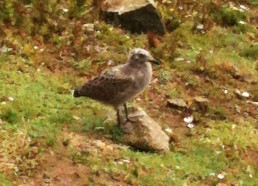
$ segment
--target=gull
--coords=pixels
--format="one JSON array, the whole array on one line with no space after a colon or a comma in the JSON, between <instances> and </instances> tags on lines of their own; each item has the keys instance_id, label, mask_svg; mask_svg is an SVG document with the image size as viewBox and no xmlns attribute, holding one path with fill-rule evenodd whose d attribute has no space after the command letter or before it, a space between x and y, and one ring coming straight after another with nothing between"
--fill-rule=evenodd
<instances>
[{"instance_id":1,"label":"gull","mask_svg":"<svg viewBox=\"0 0 258 186\"><path fill-rule=\"evenodd\" d=\"M144 90L149 84L151 80L152 74L152 67L151 63L155 64L159 64L159 62L153 58L151 54L147 50L140 48L133 48L129 54L128 61L124 64L119 65L112 68L108 71L104 73L87 82L79 88L74 90L73 95L75 97L87 97L101 102L105 104L113 106L117 112L117 121L120 126L121 124L121 119L119 111L119 106L124 105L125 116L127 121L129 120L128 115L128 111L126 103L144 91Z\"/></svg>"}]
</instances>

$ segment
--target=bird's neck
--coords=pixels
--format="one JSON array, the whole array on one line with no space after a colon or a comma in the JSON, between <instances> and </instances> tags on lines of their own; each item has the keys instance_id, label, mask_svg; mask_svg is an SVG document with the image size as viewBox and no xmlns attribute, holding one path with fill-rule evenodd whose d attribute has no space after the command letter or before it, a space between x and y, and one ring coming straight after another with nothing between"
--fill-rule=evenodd
<instances>
[{"instance_id":1,"label":"bird's neck","mask_svg":"<svg viewBox=\"0 0 258 186\"><path fill-rule=\"evenodd\" d=\"M152 66L150 62L145 62L144 65L145 63L145 67L150 75L152 75Z\"/></svg>"},{"instance_id":2,"label":"bird's neck","mask_svg":"<svg viewBox=\"0 0 258 186\"><path fill-rule=\"evenodd\" d=\"M132 67L133 71L137 71L142 73L140 74L145 74L145 75L149 74L147 75L152 76L152 66L150 62L145 62L143 63L130 63L128 64Z\"/></svg>"}]
</instances>

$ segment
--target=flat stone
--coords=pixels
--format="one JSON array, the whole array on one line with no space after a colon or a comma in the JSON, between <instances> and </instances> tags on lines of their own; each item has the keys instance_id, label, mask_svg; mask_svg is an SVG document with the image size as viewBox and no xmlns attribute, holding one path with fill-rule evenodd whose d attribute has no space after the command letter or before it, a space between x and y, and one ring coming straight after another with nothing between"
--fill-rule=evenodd
<instances>
[{"instance_id":1,"label":"flat stone","mask_svg":"<svg viewBox=\"0 0 258 186\"><path fill-rule=\"evenodd\" d=\"M187 105L185 101L183 100L185 99L178 98L174 98L176 99L171 99L167 100L167 105L172 108L183 110L187 107Z\"/></svg>"},{"instance_id":2,"label":"flat stone","mask_svg":"<svg viewBox=\"0 0 258 186\"><path fill-rule=\"evenodd\" d=\"M156 5L153 0L140 0L136 1L132 0L96 0L98 1L97 5L99 6L101 17L106 21L115 25L116 26L120 26L125 29L130 31L133 33L142 33L153 32L160 35L164 35L165 31L164 27L160 19L160 17L156 8Z\"/></svg>"},{"instance_id":3,"label":"flat stone","mask_svg":"<svg viewBox=\"0 0 258 186\"><path fill-rule=\"evenodd\" d=\"M141 150L162 153L169 151L169 138L167 134L161 129L160 125L156 122L150 117L142 110L138 108L129 115L129 117L130 121L125 122L122 127L122 129L125 133L127 133L122 136L121 142L137 148Z\"/></svg>"},{"instance_id":4,"label":"flat stone","mask_svg":"<svg viewBox=\"0 0 258 186\"><path fill-rule=\"evenodd\" d=\"M258 102L248 101L246 102L251 104L252 104L252 105L257 107L258 106Z\"/></svg>"},{"instance_id":5,"label":"flat stone","mask_svg":"<svg viewBox=\"0 0 258 186\"><path fill-rule=\"evenodd\" d=\"M209 102L208 99L200 96L196 96L195 98L194 96L194 100L197 102L201 102L201 103L205 102Z\"/></svg>"}]
</instances>

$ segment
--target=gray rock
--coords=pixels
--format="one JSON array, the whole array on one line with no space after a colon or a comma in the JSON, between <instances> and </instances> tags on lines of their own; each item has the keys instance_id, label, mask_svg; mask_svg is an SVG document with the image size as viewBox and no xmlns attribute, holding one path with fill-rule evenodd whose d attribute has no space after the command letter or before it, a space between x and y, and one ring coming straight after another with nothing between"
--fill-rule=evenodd
<instances>
[{"instance_id":1,"label":"gray rock","mask_svg":"<svg viewBox=\"0 0 258 186\"><path fill-rule=\"evenodd\" d=\"M140 0L136 1L132 0L96 0L98 1L97 5L101 12L101 17L106 21L112 23L117 26L121 26L121 27L134 33L142 33L153 32L162 36L165 32L164 27L160 19L160 17L157 11L156 6L153 0Z\"/></svg>"},{"instance_id":2,"label":"gray rock","mask_svg":"<svg viewBox=\"0 0 258 186\"><path fill-rule=\"evenodd\" d=\"M184 99L178 98L174 98L176 99L171 99L167 100L167 105L170 107L181 110L184 110L187 106L186 101L185 103Z\"/></svg>"},{"instance_id":3,"label":"gray rock","mask_svg":"<svg viewBox=\"0 0 258 186\"><path fill-rule=\"evenodd\" d=\"M156 122L150 117L142 110L138 109L135 110L137 111L133 111L129 116L130 121L125 122L122 127L122 129L125 133L122 138L121 142L132 146L137 148L141 150L163 153L169 151L169 138L165 132L161 129L160 125Z\"/></svg>"},{"instance_id":4,"label":"gray rock","mask_svg":"<svg viewBox=\"0 0 258 186\"><path fill-rule=\"evenodd\" d=\"M252 24L253 25L258 29L258 16L252 16L251 18L250 16L250 21Z\"/></svg>"},{"instance_id":5,"label":"gray rock","mask_svg":"<svg viewBox=\"0 0 258 186\"><path fill-rule=\"evenodd\" d=\"M230 73L233 78L238 79L243 79L243 77L241 73L240 72L239 68L237 66L233 65L231 68Z\"/></svg>"},{"instance_id":6,"label":"gray rock","mask_svg":"<svg viewBox=\"0 0 258 186\"><path fill-rule=\"evenodd\" d=\"M209 103L208 99L204 98L200 96L195 96L197 97L194 97L193 101L193 105L194 109L202 112L207 112L208 109L208 105Z\"/></svg>"}]
</instances>

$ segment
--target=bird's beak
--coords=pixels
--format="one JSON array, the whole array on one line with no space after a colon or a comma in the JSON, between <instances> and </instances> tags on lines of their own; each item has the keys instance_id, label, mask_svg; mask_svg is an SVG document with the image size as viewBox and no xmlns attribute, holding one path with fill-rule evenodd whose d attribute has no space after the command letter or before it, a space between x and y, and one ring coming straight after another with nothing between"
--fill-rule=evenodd
<instances>
[{"instance_id":1,"label":"bird's beak","mask_svg":"<svg viewBox=\"0 0 258 186\"><path fill-rule=\"evenodd\" d=\"M148 61L154 64L159 65L161 63L152 57L150 57Z\"/></svg>"}]
</instances>

